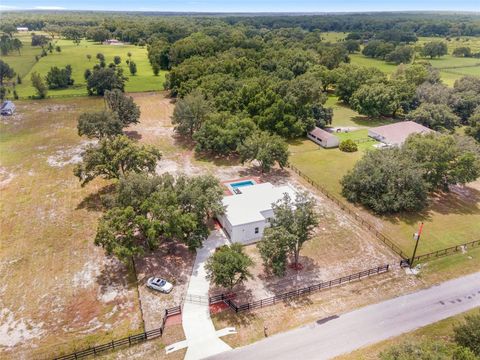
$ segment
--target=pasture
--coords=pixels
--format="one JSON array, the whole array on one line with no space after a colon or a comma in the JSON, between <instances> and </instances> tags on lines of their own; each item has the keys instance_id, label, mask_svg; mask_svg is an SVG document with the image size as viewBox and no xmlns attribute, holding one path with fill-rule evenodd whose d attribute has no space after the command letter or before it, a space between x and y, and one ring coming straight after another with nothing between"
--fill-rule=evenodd
<instances>
[{"instance_id":1,"label":"pasture","mask_svg":"<svg viewBox=\"0 0 480 360\"><path fill-rule=\"evenodd\" d=\"M48 96L54 97L59 96L68 96L87 95L84 76L85 69L91 69L97 61L96 57L97 53L102 53L105 57L107 65L112 62L114 56L120 56L122 61L120 65L128 79L125 90L129 92L140 92L162 90L166 72L161 71L158 77L154 75L148 60L146 47L142 47L131 45L105 45L83 40L76 46L72 41L63 39L54 39L54 44L61 47L61 53L54 51L36 61L35 56L41 54L41 48L30 46L30 36L23 33L20 37L24 45L20 55L14 53L1 57L22 76L22 83L16 86L18 94L22 99L35 95L35 90L31 84L30 78L33 71L45 76L52 66L56 66L61 68L71 64L73 71L72 76L75 82L73 86L65 89L49 90ZM137 72L135 76L131 75L126 62L129 58L137 64ZM87 54L92 56L91 60L87 60ZM127 57L130 52L132 57Z\"/></svg>"},{"instance_id":2,"label":"pasture","mask_svg":"<svg viewBox=\"0 0 480 360\"><path fill-rule=\"evenodd\" d=\"M98 193L107 190L105 181L95 181L83 188L71 172L82 150L90 142L77 136L76 123L78 114L87 110L101 109L103 102L100 98L30 101L17 101L17 115L0 118L0 151L1 155L0 178L1 210L0 239L0 307L0 358L12 356L16 358L48 358L54 353L87 347L91 343L97 343L139 332L143 328L134 274L115 259L105 256L103 250L93 244L97 220L101 213Z\"/></svg>"},{"instance_id":3,"label":"pasture","mask_svg":"<svg viewBox=\"0 0 480 360\"><path fill-rule=\"evenodd\" d=\"M427 61L434 67L440 70L440 75L443 82L449 86L453 86L455 80L467 75L474 76L480 76L480 59L476 58L470 58L456 57L452 56L453 50L458 47L465 46L470 47L473 52L480 52L480 38L472 37L463 37L455 39L446 40L441 38L425 37L420 37L418 42L414 45L420 47L427 42L437 40L443 40L447 43L449 54L441 57L432 59L428 58L422 58L418 53L414 61ZM383 60L366 57L360 53L350 54L351 63L366 66L377 68L387 74L391 74L395 72L397 65L383 61Z\"/></svg>"}]
</instances>

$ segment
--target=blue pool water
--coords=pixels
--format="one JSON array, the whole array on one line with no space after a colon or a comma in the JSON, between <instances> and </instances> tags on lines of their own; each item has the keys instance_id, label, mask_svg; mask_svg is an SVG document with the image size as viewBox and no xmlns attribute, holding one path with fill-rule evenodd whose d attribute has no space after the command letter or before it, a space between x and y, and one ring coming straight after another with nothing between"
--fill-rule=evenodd
<instances>
[{"instance_id":1,"label":"blue pool water","mask_svg":"<svg viewBox=\"0 0 480 360\"><path fill-rule=\"evenodd\" d=\"M237 182L235 183L231 183L229 184L232 188L237 189L237 188L249 186L254 185L254 182L250 180L246 180L246 181Z\"/></svg>"}]
</instances>

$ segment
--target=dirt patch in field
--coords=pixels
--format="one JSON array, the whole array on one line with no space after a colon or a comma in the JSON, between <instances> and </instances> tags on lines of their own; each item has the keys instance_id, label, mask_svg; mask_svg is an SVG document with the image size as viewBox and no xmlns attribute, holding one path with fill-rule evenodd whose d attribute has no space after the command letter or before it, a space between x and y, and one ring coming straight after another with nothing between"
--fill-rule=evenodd
<instances>
[{"instance_id":1,"label":"dirt patch in field","mask_svg":"<svg viewBox=\"0 0 480 360\"><path fill-rule=\"evenodd\" d=\"M0 166L0 189L1 189L6 186L15 178L15 174L13 172L9 172L6 168Z\"/></svg>"},{"instance_id":2,"label":"dirt patch in field","mask_svg":"<svg viewBox=\"0 0 480 360\"><path fill-rule=\"evenodd\" d=\"M42 328L43 323L36 323L31 320L23 318L16 318L14 313L7 308L3 308L0 312L0 346L7 347L13 347L32 340L41 337L44 332Z\"/></svg>"},{"instance_id":3,"label":"dirt patch in field","mask_svg":"<svg viewBox=\"0 0 480 360\"><path fill-rule=\"evenodd\" d=\"M49 104L47 105L42 107L36 110L36 112L42 113L47 112L47 113L51 112L68 111L72 111L76 109L76 106L73 104L65 105L67 104Z\"/></svg>"},{"instance_id":4,"label":"dirt patch in field","mask_svg":"<svg viewBox=\"0 0 480 360\"><path fill-rule=\"evenodd\" d=\"M69 147L57 150L54 154L47 157L47 163L52 167L63 167L67 165L80 163L82 160L82 154L88 146L96 144L98 142L95 140L84 140L78 145L73 147Z\"/></svg>"},{"instance_id":5,"label":"dirt patch in field","mask_svg":"<svg viewBox=\"0 0 480 360\"><path fill-rule=\"evenodd\" d=\"M181 304L186 291L193 266L195 254L189 250L185 245L174 243L163 243L158 250L135 261L140 299L146 330L157 328L161 325L164 309L171 307L176 306ZM174 287L171 293L165 294L152 290L146 287L146 282L149 277L161 277L172 283Z\"/></svg>"},{"instance_id":6,"label":"dirt patch in field","mask_svg":"<svg viewBox=\"0 0 480 360\"><path fill-rule=\"evenodd\" d=\"M131 133L136 133L136 136L143 142L152 144L156 144L160 138L169 144L173 144L173 126L171 123L171 117L173 113L174 105L172 99L168 98L166 92L161 92L159 93L145 93L131 94L131 95L136 103L140 108L141 112L139 123L131 126L126 130Z\"/></svg>"}]
</instances>

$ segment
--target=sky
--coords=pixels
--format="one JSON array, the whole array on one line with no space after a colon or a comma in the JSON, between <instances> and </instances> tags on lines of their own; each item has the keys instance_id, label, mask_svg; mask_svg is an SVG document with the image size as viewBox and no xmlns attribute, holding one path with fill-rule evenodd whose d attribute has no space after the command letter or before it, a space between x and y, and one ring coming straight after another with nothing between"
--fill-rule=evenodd
<instances>
[{"instance_id":1,"label":"sky","mask_svg":"<svg viewBox=\"0 0 480 360\"><path fill-rule=\"evenodd\" d=\"M140 0L136 1L118 0L83 0L78 2L70 0L0 0L0 10L45 9L56 10L104 10L127 11L168 11L191 12L351 12L374 11L409 11L430 10L453 11L471 11L480 12L480 0L462 0L458 1L446 0L323 0L187 0Z\"/></svg>"}]
</instances>

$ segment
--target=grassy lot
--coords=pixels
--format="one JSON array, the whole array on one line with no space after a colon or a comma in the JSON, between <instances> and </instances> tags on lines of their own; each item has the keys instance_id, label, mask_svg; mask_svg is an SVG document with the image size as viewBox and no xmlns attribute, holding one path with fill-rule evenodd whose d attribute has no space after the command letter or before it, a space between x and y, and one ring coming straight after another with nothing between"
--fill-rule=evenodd
<instances>
[{"instance_id":1,"label":"grassy lot","mask_svg":"<svg viewBox=\"0 0 480 360\"><path fill-rule=\"evenodd\" d=\"M100 214L97 192L107 184L103 181L94 181L83 189L71 171L86 142L76 134L76 119L80 112L101 108L103 101L97 98L72 99L35 101L17 101L17 115L0 118L0 193L1 197L0 250L0 307L2 311L0 315L0 358L12 356L16 358L49 358L55 353L87 347L92 343L99 343L140 331L142 324L135 281L132 273L114 259L105 257L103 250L93 245L97 219Z\"/></svg>"},{"instance_id":2,"label":"grassy lot","mask_svg":"<svg viewBox=\"0 0 480 360\"><path fill-rule=\"evenodd\" d=\"M391 123L391 119L379 118L370 118L366 116L361 115L339 100L338 97L330 93L325 104L326 107L331 107L334 111L332 125L334 127L371 127L383 125Z\"/></svg>"},{"instance_id":3,"label":"grassy lot","mask_svg":"<svg viewBox=\"0 0 480 360\"><path fill-rule=\"evenodd\" d=\"M432 198L429 205L424 211L414 214L403 214L392 216L377 217L363 209L358 209L371 219L382 231L394 239L401 248L408 253L412 251L414 244L412 236L421 221L425 222L424 233L419 246L419 253L425 253L462 243L478 239L480 235L480 182L477 181L464 187L456 187L450 193L437 196ZM344 153L337 149L323 149L310 141L305 140L290 144L290 150L292 154L290 159L291 163L328 190L340 198L341 189L340 180L354 165L362 156L365 149L369 147L371 143L361 144L360 151L353 153ZM342 136L364 136L365 130L339 135Z\"/></svg>"},{"instance_id":4,"label":"grassy lot","mask_svg":"<svg viewBox=\"0 0 480 360\"><path fill-rule=\"evenodd\" d=\"M453 327L463 322L466 315L478 314L480 310L478 309L474 309L469 311L443 320L397 337L380 342L355 351L347 355L336 357L335 360L374 360L379 358L380 353L389 349L389 348L406 342L411 343L420 343L428 341L438 341L454 346L453 331Z\"/></svg>"},{"instance_id":5,"label":"grassy lot","mask_svg":"<svg viewBox=\"0 0 480 360\"><path fill-rule=\"evenodd\" d=\"M31 46L31 38L30 34L24 33L20 33L16 36L22 41L23 45L20 51L20 55L16 52L12 52L6 56L0 55L0 58L6 62L13 67L17 74L18 74L23 78L31 69L36 63L35 56L41 54L41 48Z\"/></svg>"},{"instance_id":6,"label":"grassy lot","mask_svg":"<svg viewBox=\"0 0 480 360\"><path fill-rule=\"evenodd\" d=\"M155 90L162 90L165 76L165 72L161 72L159 76L154 76L148 60L146 47L141 47L130 45L104 45L84 40L77 46L72 41L63 39L55 40L55 44L61 47L61 53L54 52L36 62L34 56L41 52L40 48L32 48L29 44L30 38L26 35L21 35L25 45L20 55L10 55L2 58L22 75L22 84L17 86L17 92L21 98L36 95L30 81L31 72L35 71L45 76L52 66L64 67L68 64L72 65L75 84L67 89L49 90L49 96L87 95L84 77L84 71L88 68L92 68L96 61L95 57L98 52L105 55L107 64L113 61L113 57L117 55L123 59L121 65L129 79L126 84L126 92L141 92ZM136 76L131 76L126 63L129 51L132 55L131 59L137 64L137 72ZM92 61L87 61L86 54L92 55Z\"/></svg>"},{"instance_id":7,"label":"grassy lot","mask_svg":"<svg viewBox=\"0 0 480 360\"><path fill-rule=\"evenodd\" d=\"M480 37L463 36L458 38L452 37L449 41L444 38L432 37L419 37L418 42L421 45L425 43L425 42L442 40L446 42L448 49L449 53L452 53L455 48L459 47L463 47L463 46L471 48L472 52L480 52Z\"/></svg>"},{"instance_id":8,"label":"grassy lot","mask_svg":"<svg viewBox=\"0 0 480 360\"><path fill-rule=\"evenodd\" d=\"M397 65L390 63L388 63L383 60L371 58L365 56L360 53L356 53L354 54L350 54L351 63L364 66L377 68L383 72L387 74L393 73L397 69Z\"/></svg>"},{"instance_id":9,"label":"grassy lot","mask_svg":"<svg viewBox=\"0 0 480 360\"><path fill-rule=\"evenodd\" d=\"M333 43L338 42L344 40L348 33L344 32L325 32L320 36L322 36L322 40L326 42L331 42Z\"/></svg>"}]
</instances>

